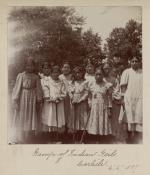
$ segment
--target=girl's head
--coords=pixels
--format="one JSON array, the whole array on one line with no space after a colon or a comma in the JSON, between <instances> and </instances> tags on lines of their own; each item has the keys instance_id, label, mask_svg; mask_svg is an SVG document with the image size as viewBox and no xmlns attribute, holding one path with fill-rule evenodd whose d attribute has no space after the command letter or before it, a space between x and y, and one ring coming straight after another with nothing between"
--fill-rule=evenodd
<instances>
[{"instance_id":1,"label":"girl's head","mask_svg":"<svg viewBox=\"0 0 150 175\"><path fill-rule=\"evenodd\" d=\"M118 69L114 67L112 69L111 67L110 74L112 77L117 77L117 74L119 74Z\"/></svg>"},{"instance_id":2,"label":"girl's head","mask_svg":"<svg viewBox=\"0 0 150 175\"><path fill-rule=\"evenodd\" d=\"M140 64L140 61L137 57L133 57L130 61L131 67L135 70L137 70L138 69Z\"/></svg>"},{"instance_id":3,"label":"girl's head","mask_svg":"<svg viewBox=\"0 0 150 175\"><path fill-rule=\"evenodd\" d=\"M34 58L28 58L26 62L26 64L25 69L27 73L33 73L35 69L35 63L33 59Z\"/></svg>"},{"instance_id":4,"label":"girl's head","mask_svg":"<svg viewBox=\"0 0 150 175\"><path fill-rule=\"evenodd\" d=\"M51 76L53 80L58 80L59 78L60 72L61 74L60 67L56 65L52 67L52 69Z\"/></svg>"},{"instance_id":5,"label":"girl's head","mask_svg":"<svg viewBox=\"0 0 150 175\"><path fill-rule=\"evenodd\" d=\"M94 74L94 66L92 64L88 64L86 67L86 72L89 74Z\"/></svg>"},{"instance_id":6,"label":"girl's head","mask_svg":"<svg viewBox=\"0 0 150 175\"><path fill-rule=\"evenodd\" d=\"M108 76L110 72L110 68L111 68L109 63L105 63L103 66L103 71L105 76Z\"/></svg>"},{"instance_id":7,"label":"girl's head","mask_svg":"<svg viewBox=\"0 0 150 175\"><path fill-rule=\"evenodd\" d=\"M62 69L62 73L65 75L66 75L70 74L71 70L70 65L68 62L65 62L63 65Z\"/></svg>"},{"instance_id":8,"label":"girl's head","mask_svg":"<svg viewBox=\"0 0 150 175\"><path fill-rule=\"evenodd\" d=\"M78 66L74 68L73 71L74 80L83 80L84 78L84 71L82 67Z\"/></svg>"},{"instance_id":9,"label":"girl's head","mask_svg":"<svg viewBox=\"0 0 150 175\"><path fill-rule=\"evenodd\" d=\"M48 62L44 62L43 66L42 71L45 76L49 76L50 74L50 67Z\"/></svg>"},{"instance_id":10,"label":"girl's head","mask_svg":"<svg viewBox=\"0 0 150 175\"><path fill-rule=\"evenodd\" d=\"M103 80L103 72L101 67L97 67L99 68L96 68L95 73L95 79L97 83L104 81Z\"/></svg>"}]
</instances>

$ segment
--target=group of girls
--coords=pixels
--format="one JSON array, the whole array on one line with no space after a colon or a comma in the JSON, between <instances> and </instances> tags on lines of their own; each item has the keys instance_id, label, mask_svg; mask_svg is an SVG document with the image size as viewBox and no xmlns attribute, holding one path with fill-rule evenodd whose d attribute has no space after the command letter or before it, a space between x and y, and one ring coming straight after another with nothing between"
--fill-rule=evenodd
<instances>
[{"instance_id":1,"label":"group of girls","mask_svg":"<svg viewBox=\"0 0 150 175\"><path fill-rule=\"evenodd\" d=\"M109 143L110 139L114 143L126 143L127 139L131 142L136 138L141 136L142 130L142 72L138 65L139 65L138 59L134 57L131 61L131 68L126 69L123 73L115 68L110 66L110 64L106 62L100 67L95 67L89 63L86 67L86 73L83 68L84 67L77 66L71 71L70 63L66 62L64 63L61 68L57 65L50 67L48 62L44 62L42 70L38 75L34 73L34 62L32 58L27 61L25 72L18 74L17 79L12 94L14 110L14 115L12 124L13 128L12 133L13 133L12 142L17 143L32 143L35 138L39 139L38 141L44 141L44 143L54 143L58 142L67 143Z\"/></svg>"}]
</instances>

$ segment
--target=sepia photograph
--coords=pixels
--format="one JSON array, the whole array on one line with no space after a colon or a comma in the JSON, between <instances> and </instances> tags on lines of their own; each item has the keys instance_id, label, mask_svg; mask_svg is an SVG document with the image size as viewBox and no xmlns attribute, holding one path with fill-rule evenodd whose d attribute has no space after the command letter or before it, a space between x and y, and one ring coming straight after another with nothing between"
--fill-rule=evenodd
<instances>
[{"instance_id":1,"label":"sepia photograph","mask_svg":"<svg viewBox=\"0 0 150 175\"><path fill-rule=\"evenodd\" d=\"M8 121L7 125L8 129L7 139L9 145L20 144L143 144L143 98L142 49L142 6L15 6L9 8L9 12L7 20L7 43L8 85Z\"/></svg>"}]
</instances>

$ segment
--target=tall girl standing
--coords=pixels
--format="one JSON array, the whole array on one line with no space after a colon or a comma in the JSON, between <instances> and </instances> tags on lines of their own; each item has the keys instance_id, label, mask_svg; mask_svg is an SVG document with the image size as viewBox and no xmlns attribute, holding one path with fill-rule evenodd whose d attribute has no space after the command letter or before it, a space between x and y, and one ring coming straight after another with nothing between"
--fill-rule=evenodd
<instances>
[{"instance_id":1,"label":"tall girl standing","mask_svg":"<svg viewBox=\"0 0 150 175\"><path fill-rule=\"evenodd\" d=\"M66 125L65 123L66 129L66 133L67 135L68 125L68 119L69 121L71 107L69 93L69 84L71 83L72 77L71 70L69 62L64 62L63 66L62 67L62 73L59 77L62 82L64 83L66 90L67 93L65 98L64 99L64 107L65 115L65 119Z\"/></svg>"},{"instance_id":2,"label":"tall girl standing","mask_svg":"<svg viewBox=\"0 0 150 175\"><path fill-rule=\"evenodd\" d=\"M21 143L26 143L34 141L32 140L35 135L35 131L37 130L37 114L38 104L43 101L42 100L43 95L40 80L38 76L34 73L35 65L35 64L32 58L31 58L27 60L26 64L26 68L24 72L18 74L12 95L13 104L15 109L15 114L13 124L13 130L15 139L14 142Z\"/></svg>"},{"instance_id":3,"label":"tall girl standing","mask_svg":"<svg viewBox=\"0 0 150 175\"><path fill-rule=\"evenodd\" d=\"M140 66L140 62L139 58L135 57L134 56L131 60L131 68L126 69L123 73L122 75L120 84L122 93L122 104L124 105L127 119L128 129L128 134L129 142L136 142L142 139L143 122L142 105L142 85L143 87L142 78L142 70Z\"/></svg>"},{"instance_id":4,"label":"tall girl standing","mask_svg":"<svg viewBox=\"0 0 150 175\"><path fill-rule=\"evenodd\" d=\"M83 68L82 68L78 66L76 67L75 67L73 71L74 81L73 81L71 86L69 90L69 92L72 104L72 115L70 116L69 125L68 123L69 131L75 133L76 135L76 140L78 141L81 137L82 132L85 128L86 123L88 118L88 105L87 101L88 95L87 83L84 79L84 73Z\"/></svg>"},{"instance_id":5,"label":"tall girl standing","mask_svg":"<svg viewBox=\"0 0 150 175\"><path fill-rule=\"evenodd\" d=\"M105 63L103 66L104 76L104 81L108 82L111 88L112 107L111 125L112 129L112 135L110 141L112 141L114 143L124 143L126 139L126 127L119 123L119 118L121 106L121 101L120 84L120 80L119 73L115 67L111 67L109 63Z\"/></svg>"}]
</instances>

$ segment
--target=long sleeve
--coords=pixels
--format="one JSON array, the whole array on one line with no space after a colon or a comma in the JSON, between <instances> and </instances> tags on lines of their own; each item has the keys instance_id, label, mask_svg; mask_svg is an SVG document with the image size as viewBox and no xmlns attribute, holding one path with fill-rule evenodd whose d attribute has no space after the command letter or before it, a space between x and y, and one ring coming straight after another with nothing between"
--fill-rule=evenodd
<instances>
[{"instance_id":1,"label":"long sleeve","mask_svg":"<svg viewBox=\"0 0 150 175\"><path fill-rule=\"evenodd\" d=\"M87 99L88 97L89 92L88 89L88 85L87 81L84 85L84 91L82 96L81 97L80 101L83 101Z\"/></svg>"},{"instance_id":2,"label":"long sleeve","mask_svg":"<svg viewBox=\"0 0 150 175\"><path fill-rule=\"evenodd\" d=\"M73 96L75 89L75 85L71 82L68 87L68 94L71 100L73 97Z\"/></svg>"},{"instance_id":3,"label":"long sleeve","mask_svg":"<svg viewBox=\"0 0 150 175\"><path fill-rule=\"evenodd\" d=\"M112 97L113 101L114 99L119 100L121 99L121 95L120 88L119 80L116 78L114 87L113 88Z\"/></svg>"},{"instance_id":4,"label":"long sleeve","mask_svg":"<svg viewBox=\"0 0 150 175\"><path fill-rule=\"evenodd\" d=\"M67 94L67 90L65 85L62 81L61 91L60 96L61 98L65 98Z\"/></svg>"},{"instance_id":5,"label":"long sleeve","mask_svg":"<svg viewBox=\"0 0 150 175\"><path fill-rule=\"evenodd\" d=\"M126 69L122 74L120 84L121 90L121 92L123 95L126 91L129 79L129 69Z\"/></svg>"},{"instance_id":6,"label":"long sleeve","mask_svg":"<svg viewBox=\"0 0 150 175\"><path fill-rule=\"evenodd\" d=\"M17 101L20 97L20 95L22 88L22 73L18 74L15 85L13 89L12 95L12 99L13 101Z\"/></svg>"},{"instance_id":7,"label":"long sleeve","mask_svg":"<svg viewBox=\"0 0 150 175\"><path fill-rule=\"evenodd\" d=\"M120 82L120 86L127 85L128 84L129 76L129 72L128 74L129 69L126 69L122 74Z\"/></svg>"},{"instance_id":8,"label":"long sleeve","mask_svg":"<svg viewBox=\"0 0 150 175\"><path fill-rule=\"evenodd\" d=\"M41 84L39 77L37 77L36 84L36 89L37 101L42 101L43 97L43 92Z\"/></svg>"},{"instance_id":9,"label":"long sleeve","mask_svg":"<svg viewBox=\"0 0 150 175\"><path fill-rule=\"evenodd\" d=\"M107 107L112 108L112 87L109 87L107 90L107 94L106 92L107 98Z\"/></svg>"}]
</instances>

